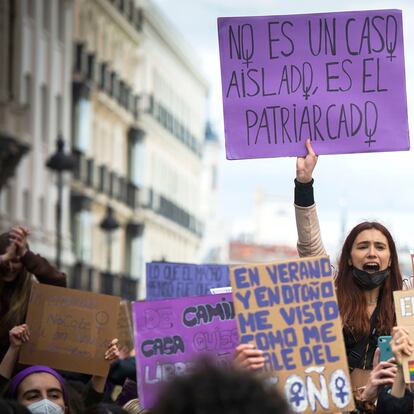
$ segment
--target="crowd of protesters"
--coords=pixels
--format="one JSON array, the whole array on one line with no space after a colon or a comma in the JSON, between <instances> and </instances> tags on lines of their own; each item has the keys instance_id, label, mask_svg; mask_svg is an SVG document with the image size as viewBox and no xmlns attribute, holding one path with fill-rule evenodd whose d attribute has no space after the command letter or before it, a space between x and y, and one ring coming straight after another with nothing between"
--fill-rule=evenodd
<instances>
[{"instance_id":1,"label":"crowd of protesters","mask_svg":"<svg viewBox=\"0 0 414 414\"><path fill-rule=\"evenodd\" d=\"M137 392L135 361L129 349L119 349L116 337L108 344L106 352L102 357L112 363L108 376L86 376L57 371L41 364L27 367L18 366L18 355L23 344L30 341L30 327L25 322L31 287L35 283L43 283L62 287L66 287L66 276L40 256L31 251L28 242L29 231L23 227L15 227L0 236L0 358L0 413L72 414L115 413L143 413ZM345 241L335 271L335 284L342 323L346 350L357 411L363 413L413 413L413 394L404 382L401 364L403 358L413 353L414 345L406 328L397 326L392 292L405 288L399 268L397 252L393 238L384 226L376 222L362 222L352 229ZM174 379L163 391L156 405L151 411L156 414L219 413L289 413L289 407L282 397L253 374L265 364L263 353L252 344L243 344L236 348L233 360L233 369L223 370L204 360L191 374ZM295 205L298 236L298 252L301 257L326 255L320 232L313 192L313 173L318 158L307 140L308 155L297 159L295 186ZM380 363L377 342L380 335L393 335L390 344L394 357Z\"/></svg>"},{"instance_id":2,"label":"crowd of protesters","mask_svg":"<svg viewBox=\"0 0 414 414\"><path fill-rule=\"evenodd\" d=\"M20 413L28 412L42 414L113 413L124 412L136 413L143 412L136 397L136 385L129 390L129 395L124 391L123 398L128 411L123 410L121 406L112 404L110 383L119 384L128 377L128 371L119 374L120 368L118 341L115 337L108 345L106 353L101 357L113 363L108 377L93 376L87 377L66 372L61 373L47 366L39 365L23 367L17 363L21 346L30 340L30 328L25 321L32 283L43 283L62 287L66 287L66 275L55 268L44 258L30 250L28 242L29 231L23 227L15 227L6 233L0 235L0 383L0 395L5 399L0 402L0 413ZM127 357L124 361L131 360Z\"/></svg>"}]
</instances>

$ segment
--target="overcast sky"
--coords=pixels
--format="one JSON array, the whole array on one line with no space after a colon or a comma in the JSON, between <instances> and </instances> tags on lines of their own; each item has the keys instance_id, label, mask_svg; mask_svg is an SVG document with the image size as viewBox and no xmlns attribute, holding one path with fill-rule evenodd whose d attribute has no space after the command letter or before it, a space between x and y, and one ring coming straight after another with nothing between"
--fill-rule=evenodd
<instances>
[{"instance_id":1,"label":"overcast sky","mask_svg":"<svg viewBox=\"0 0 414 414\"><path fill-rule=\"evenodd\" d=\"M328 248L334 246L339 236L341 216L345 216L347 231L362 219L376 219L389 226L399 246L404 245L414 249L414 160L413 151L407 152L320 156L315 176L315 191L324 238ZM200 67L211 84L210 116L220 137L224 140L223 135L221 88L217 28L217 17L232 16L277 15L301 13L343 11L393 8L403 10L405 53L409 122L412 127L414 96L414 25L412 19L414 15L414 0L349 0L345 1L319 0L295 0L291 1L263 0L154 0L194 50L200 61ZM219 214L226 219L236 219L239 224L251 217L254 199L254 190L259 187L272 194L293 199L293 180L295 172L295 158L226 161L223 143L220 177L220 199Z\"/></svg>"}]
</instances>

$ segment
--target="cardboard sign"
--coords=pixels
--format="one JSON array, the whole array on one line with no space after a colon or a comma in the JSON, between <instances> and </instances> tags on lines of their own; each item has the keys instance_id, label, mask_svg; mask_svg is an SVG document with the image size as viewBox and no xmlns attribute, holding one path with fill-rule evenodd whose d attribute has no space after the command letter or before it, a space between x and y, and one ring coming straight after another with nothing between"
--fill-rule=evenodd
<instances>
[{"instance_id":1,"label":"cardboard sign","mask_svg":"<svg viewBox=\"0 0 414 414\"><path fill-rule=\"evenodd\" d=\"M194 296L200 296L209 294L211 288L222 287L227 287L230 285L227 265L175 263L167 262L151 262L146 264L146 276L147 300Z\"/></svg>"},{"instance_id":2,"label":"cardboard sign","mask_svg":"<svg viewBox=\"0 0 414 414\"><path fill-rule=\"evenodd\" d=\"M310 138L317 154L329 154L409 150L409 141L403 42L402 14L400 10L367 11L277 16L243 17L223 17L218 20L226 149L227 159L239 159L306 155L305 140Z\"/></svg>"},{"instance_id":3,"label":"cardboard sign","mask_svg":"<svg viewBox=\"0 0 414 414\"><path fill-rule=\"evenodd\" d=\"M267 264L230 267L230 275L237 321L241 343L251 342L264 351L266 372L271 372L271 379L280 389L290 404L293 412L300 413L322 413L351 411L354 406L341 324L330 263L328 257L317 257Z\"/></svg>"},{"instance_id":4,"label":"cardboard sign","mask_svg":"<svg viewBox=\"0 0 414 414\"><path fill-rule=\"evenodd\" d=\"M116 329L120 298L72 289L57 287L44 284L34 284L31 292L26 321L30 330L30 341L22 346L19 362L27 365L43 364L53 368L95 375L106 376L109 368L109 362L104 360L104 355L111 340L116 338Z\"/></svg>"},{"instance_id":5,"label":"cardboard sign","mask_svg":"<svg viewBox=\"0 0 414 414\"><path fill-rule=\"evenodd\" d=\"M220 365L228 366L231 362L234 350L239 343L236 323L234 319L234 309L230 294L181 298L159 301L153 301L133 302L132 311L134 323L138 392L143 408L151 408L154 404L161 387L176 376L190 371L194 364L194 359L203 354L208 354Z\"/></svg>"},{"instance_id":6,"label":"cardboard sign","mask_svg":"<svg viewBox=\"0 0 414 414\"><path fill-rule=\"evenodd\" d=\"M117 328L117 337L119 341L118 346L120 348L125 346L130 350L134 349L133 336L132 318L130 301L122 300L120 304Z\"/></svg>"},{"instance_id":7,"label":"cardboard sign","mask_svg":"<svg viewBox=\"0 0 414 414\"><path fill-rule=\"evenodd\" d=\"M411 254L410 257L411 257L412 271L412 277L414 277L414 254Z\"/></svg>"},{"instance_id":8,"label":"cardboard sign","mask_svg":"<svg viewBox=\"0 0 414 414\"><path fill-rule=\"evenodd\" d=\"M395 307L397 324L399 326L403 326L408 329L411 339L414 340L414 289L409 290L399 291L393 291ZM414 354L408 357L404 357L402 363L405 383L414 383Z\"/></svg>"}]
</instances>

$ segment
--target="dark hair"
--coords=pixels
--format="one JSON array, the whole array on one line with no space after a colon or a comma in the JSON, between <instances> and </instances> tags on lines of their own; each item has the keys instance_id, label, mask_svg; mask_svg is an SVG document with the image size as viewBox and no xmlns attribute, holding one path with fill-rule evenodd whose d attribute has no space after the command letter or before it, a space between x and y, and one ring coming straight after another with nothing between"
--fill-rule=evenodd
<instances>
[{"instance_id":1,"label":"dark hair","mask_svg":"<svg viewBox=\"0 0 414 414\"><path fill-rule=\"evenodd\" d=\"M190 414L194 413L201 414L236 414L287 414L289 410L286 402L275 389L270 390L249 372L215 367L212 362L202 361L192 374L180 376L173 379L171 383L168 383L161 393L151 414Z\"/></svg>"},{"instance_id":2,"label":"dark hair","mask_svg":"<svg viewBox=\"0 0 414 414\"><path fill-rule=\"evenodd\" d=\"M340 257L337 276L335 282L337 292L339 309L344 327L348 329L352 329L354 336L358 339L369 334L370 327L369 320L367 313L367 303L363 290L356 284L352 275L352 265L350 264L351 252L353 244L358 235L363 231L373 229L380 231L387 239L389 247L391 263L390 266L390 274L385 280L382 288L380 309L377 318L377 334L390 334L392 327L396 324L393 296L392 292L396 290L401 290L403 284L398 261L398 257L395 243L389 231L381 224L377 222L362 222L356 226L351 230L344 243Z\"/></svg>"},{"instance_id":3,"label":"dark hair","mask_svg":"<svg viewBox=\"0 0 414 414\"><path fill-rule=\"evenodd\" d=\"M30 413L29 409L15 401L0 399L0 413L5 414L30 414Z\"/></svg>"},{"instance_id":4,"label":"dark hair","mask_svg":"<svg viewBox=\"0 0 414 414\"><path fill-rule=\"evenodd\" d=\"M67 404L66 404L70 413L81 413L85 410L85 405L86 385L82 381L78 381L66 378L66 372L65 374L65 380L68 398Z\"/></svg>"},{"instance_id":5,"label":"dark hair","mask_svg":"<svg viewBox=\"0 0 414 414\"><path fill-rule=\"evenodd\" d=\"M0 254L4 254L6 251L6 250L10 243L9 238L9 233L7 232L5 233L0 234Z\"/></svg>"},{"instance_id":6,"label":"dark hair","mask_svg":"<svg viewBox=\"0 0 414 414\"><path fill-rule=\"evenodd\" d=\"M114 404L106 403L100 403L87 408L83 413L84 414L127 414L129 413L122 408Z\"/></svg>"},{"instance_id":7,"label":"dark hair","mask_svg":"<svg viewBox=\"0 0 414 414\"><path fill-rule=\"evenodd\" d=\"M0 277L0 337L8 337L9 330L18 325L22 324L25 319L32 283L31 276L23 266L13 282L9 283L4 282L2 277ZM9 237L9 233L0 234L0 254L4 254L10 243ZM0 272L9 271L2 266Z\"/></svg>"}]
</instances>

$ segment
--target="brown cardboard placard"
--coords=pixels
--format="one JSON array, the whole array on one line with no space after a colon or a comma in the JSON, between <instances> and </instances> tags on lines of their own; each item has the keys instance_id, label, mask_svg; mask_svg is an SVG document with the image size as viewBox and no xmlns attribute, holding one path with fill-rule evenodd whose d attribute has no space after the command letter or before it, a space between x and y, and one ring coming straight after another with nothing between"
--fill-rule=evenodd
<instances>
[{"instance_id":1,"label":"brown cardboard placard","mask_svg":"<svg viewBox=\"0 0 414 414\"><path fill-rule=\"evenodd\" d=\"M414 355L412 355L408 357L404 357L403 356L402 363L404 378L405 383L414 383ZM409 334L412 341L414 338L414 326L407 326L405 327L409 332Z\"/></svg>"},{"instance_id":2,"label":"brown cardboard placard","mask_svg":"<svg viewBox=\"0 0 414 414\"><path fill-rule=\"evenodd\" d=\"M31 292L26 321L30 330L30 341L22 346L19 362L23 364L43 364L58 369L103 376L107 375L110 363L103 358L108 345L112 339L116 337L117 320L120 298L72 289L57 287L44 284L34 284Z\"/></svg>"},{"instance_id":3,"label":"brown cardboard placard","mask_svg":"<svg viewBox=\"0 0 414 414\"><path fill-rule=\"evenodd\" d=\"M411 340L414 340L414 288L409 290L397 291L393 291L397 325L399 326L403 326L409 331ZM402 363L405 383L414 383L414 355L403 358Z\"/></svg>"},{"instance_id":4,"label":"brown cardboard placard","mask_svg":"<svg viewBox=\"0 0 414 414\"><path fill-rule=\"evenodd\" d=\"M134 349L133 329L132 324L132 318L130 302L123 299L120 304L118 320L117 329L117 337L119 341L119 346L120 348L124 346L128 348L130 351Z\"/></svg>"},{"instance_id":5,"label":"brown cardboard placard","mask_svg":"<svg viewBox=\"0 0 414 414\"><path fill-rule=\"evenodd\" d=\"M406 326L414 326L414 288L409 290L395 291L393 293L395 306L397 325Z\"/></svg>"},{"instance_id":6,"label":"brown cardboard placard","mask_svg":"<svg viewBox=\"0 0 414 414\"><path fill-rule=\"evenodd\" d=\"M340 318L329 257L315 257L264 264L236 266L230 267L230 273L236 317L241 343L251 342L264 351L265 362L265 370L289 402L293 412L308 413L326 413L352 410L354 405Z\"/></svg>"},{"instance_id":7,"label":"brown cardboard placard","mask_svg":"<svg viewBox=\"0 0 414 414\"><path fill-rule=\"evenodd\" d=\"M414 277L414 254L411 254L410 257L411 257L412 269L412 277Z\"/></svg>"}]
</instances>

